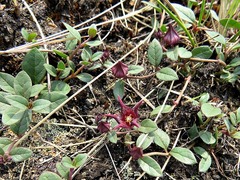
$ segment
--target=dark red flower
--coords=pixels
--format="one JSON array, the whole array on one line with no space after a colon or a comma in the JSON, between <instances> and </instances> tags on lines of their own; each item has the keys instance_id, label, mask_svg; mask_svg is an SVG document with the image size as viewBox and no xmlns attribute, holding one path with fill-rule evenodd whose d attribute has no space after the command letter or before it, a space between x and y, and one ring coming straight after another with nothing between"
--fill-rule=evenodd
<instances>
[{"instance_id":1,"label":"dark red flower","mask_svg":"<svg viewBox=\"0 0 240 180\"><path fill-rule=\"evenodd\" d=\"M120 97L118 95L118 100L120 104L121 108L121 113L117 115L115 114L108 114L105 116L114 118L119 124L113 129L125 128L126 129L133 129L134 126L139 127L140 125L138 123L139 116L138 112L138 108L139 108L142 102L143 101L138 102L133 108L131 108L125 105Z\"/></svg>"},{"instance_id":2,"label":"dark red flower","mask_svg":"<svg viewBox=\"0 0 240 180\"><path fill-rule=\"evenodd\" d=\"M173 46L179 43L180 39L179 35L178 34L174 29L170 23L168 26L169 27L167 32L163 38L164 43L169 46Z\"/></svg>"},{"instance_id":3,"label":"dark red flower","mask_svg":"<svg viewBox=\"0 0 240 180\"><path fill-rule=\"evenodd\" d=\"M101 133L105 133L110 131L110 123L102 120L103 116L104 115L97 115L96 118L96 120L95 120L97 124L97 128Z\"/></svg>"},{"instance_id":4,"label":"dark red flower","mask_svg":"<svg viewBox=\"0 0 240 180\"><path fill-rule=\"evenodd\" d=\"M131 147L129 147L129 152L133 159L136 160L142 157L143 157L143 152L142 148L134 146L133 148Z\"/></svg>"},{"instance_id":5,"label":"dark red flower","mask_svg":"<svg viewBox=\"0 0 240 180\"><path fill-rule=\"evenodd\" d=\"M112 67L112 71L113 75L117 78L125 78L127 76L128 70L128 66L120 61L116 64L116 65Z\"/></svg>"},{"instance_id":6,"label":"dark red flower","mask_svg":"<svg viewBox=\"0 0 240 180\"><path fill-rule=\"evenodd\" d=\"M105 50L104 49L103 54L101 58L103 61L107 60L109 58L110 54L111 53L107 50Z\"/></svg>"},{"instance_id":7,"label":"dark red flower","mask_svg":"<svg viewBox=\"0 0 240 180\"><path fill-rule=\"evenodd\" d=\"M155 32L155 38L160 39L163 37L163 34L161 30L159 28L157 32Z\"/></svg>"}]
</instances>

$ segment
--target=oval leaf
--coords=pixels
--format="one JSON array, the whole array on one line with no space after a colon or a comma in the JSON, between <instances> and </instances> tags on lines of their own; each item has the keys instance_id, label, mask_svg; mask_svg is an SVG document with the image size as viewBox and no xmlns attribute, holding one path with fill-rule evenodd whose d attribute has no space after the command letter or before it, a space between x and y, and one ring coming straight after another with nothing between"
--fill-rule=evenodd
<instances>
[{"instance_id":1,"label":"oval leaf","mask_svg":"<svg viewBox=\"0 0 240 180\"><path fill-rule=\"evenodd\" d=\"M33 83L33 84L37 84L41 82L45 76L46 72L46 68L45 70L44 66L46 59L45 61L44 53L39 51L36 47L28 52L24 58L23 62L22 63L22 68L30 77Z\"/></svg>"},{"instance_id":2,"label":"oval leaf","mask_svg":"<svg viewBox=\"0 0 240 180\"><path fill-rule=\"evenodd\" d=\"M29 98L31 95L32 82L30 77L29 76L25 71L22 71L18 73L14 80L14 85L15 93L18 95L20 95L26 98L26 99L30 99Z\"/></svg>"},{"instance_id":3,"label":"oval leaf","mask_svg":"<svg viewBox=\"0 0 240 180\"><path fill-rule=\"evenodd\" d=\"M128 74L137 74L143 71L145 69L141 66L137 65L129 65L128 68Z\"/></svg>"},{"instance_id":4,"label":"oval leaf","mask_svg":"<svg viewBox=\"0 0 240 180\"><path fill-rule=\"evenodd\" d=\"M217 107L215 107L208 103L204 103L203 105L202 103L201 109L202 113L207 117L213 117L221 114L221 109Z\"/></svg>"},{"instance_id":5,"label":"oval leaf","mask_svg":"<svg viewBox=\"0 0 240 180\"><path fill-rule=\"evenodd\" d=\"M177 147L173 148L170 152L170 153L174 158L183 163L186 164L190 165L195 164L197 163L196 159L194 155L189 149L180 147Z\"/></svg>"},{"instance_id":6,"label":"oval leaf","mask_svg":"<svg viewBox=\"0 0 240 180\"><path fill-rule=\"evenodd\" d=\"M213 133L211 133L207 131L200 131L199 134L200 138L204 141L204 143L209 144L213 144L217 141L216 140L212 134Z\"/></svg>"},{"instance_id":7,"label":"oval leaf","mask_svg":"<svg viewBox=\"0 0 240 180\"><path fill-rule=\"evenodd\" d=\"M184 58L191 58L192 57L192 53L185 48L181 47L179 48L178 49L178 53L179 57Z\"/></svg>"},{"instance_id":8,"label":"oval leaf","mask_svg":"<svg viewBox=\"0 0 240 180\"><path fill-rule=\"evenodd\" d=\"M203 173L208 172L206 171L210 168L212 161L210 154L209 156L208 154L207 158L202 158L199 163L199 172L205 172Z\"/></svg>"},{"instance_id":9,"label":"oval leaf","mask_svg":"<svg viewBox=\"0 0 240 180\"><path fill-rule=\"evenodd\" d=\"M156 75L159 80L165 81L169 81L178 80L178 76L176 72L172 69L168 67L164 67L166 68L163 68L159 71L158 71Z\"/></svg>"},{"instance_id":10,"label":"oval leaf","mask_svg":"<svg viewBox=\"0 0 240 180\"><path fill-rule=\"evenodd\" d=\"M172 109L172 106L168 105L164 105L164 106L163 108L161 104L160 106L159 106L154 109L153 110L150 115L151 116L157 115L162 108L162 112L160 113L170 113Z\"/></svg>"},{"instance_id":11,"label":"oval leaf","mask_svg":"<svg viewBox=\"0 0 240 180\"><path fill-rule=\"evenodd\" d=\"M62 163L58 162L56 164L57 171L61 176L62 177L66 179L68 178L69 174L69 172L70 168L68 168L62 165Z\"/></svg>"},{"instance_id":12,"label":"oval leaf","mask_svg":"<svg viewBox=\"0 0 240 180\"><path fill-rule=\"evenodd\" d=\"M211 36L209 37L215 40L215 41L221 43L222 44L226 44L226 39L225 41L224 35L223 37L220 33L213 31L204 31L209 35L207 36Z\"/></svg>"},{"instance_id":13,"label":"oval leaf","mask_svg":"<svg viewBox=\"0 0 240 180\"><path fill-rule=\"evenodd\" d=\"M154 142L156 144L165 150L167 150L168 147L170 143L170 138L167 133L160 129L157 129L157 130L153 132Z\"/></svg>"},{"instance_id":14,"label":"oval leaf","mask_svg":"<svg viewBox=\"0 0 240 180\"><path fill-rule=\"evenodd\" d=\"M88 82L92 80L93 79L92 75L91 75L87 73L82 73L78 75L77 74L77 78L84 82Z\"/></svg>"},{"instance_id":15,"label":"oval leaf","mask_svg":"<svg viewBox=\"0 0 240 180\"><path fill-rule=\"evenodd\" d=\"M51 104L52 103L48 100L42 99L38 99L33 102L33 106L32 110L35 112L40 113L49 113L47 106L48 108Z\"/></svg>"},{"instance_id":16,"label":"oval leaf","mask_svg":"<svg viewBox=\"0 0 240 180\"><path fill-rule=\"evenodd\" d=\"M122 80L118 80L115 84L113 90L114 95L115 99L118 99L118 95L119 96L122 98L124 94L124 82Z\"/></svg>"},{"instance_id":17,"label":"oval leaf","mask_svg":"<svg viewBox=\"0 0 240 180\"><path fill-rule=\"evenodd\" d=\"M213 51L211 50L209 46L199 46L201 47L197 47L192 50L192 56L194 57L208 59L212 56Z\"/></svg>"},{"instance_id":18,"label":"oval leaf","mask_svg":"<svg viewBox=\"0 0 240 180\"><path fill-rule=\"evenodd\" d=\"M138 163L142 169L143 171L152 176L157 177L161 177L163 175L162 172L160 165L152 158L147 156L140 158L136 161L138 161Z\"/></svg>"},{"instance_id":19,"label":"oval leaf","mask_svg":"<svg viewBox=\"0 0 240 180\"><path fill-rule=\"evenodd\" d=\"M39 180L61 180L63 179L56 174L52 172L46 171L44 172L40 175Z\"/></svg>"},{"instance_id":20,"label":"oval leaf","mask_svg":"<svg viewBox=\"0 0 240 180\"><path fill-rule=\"evenodd\" d=\"M12 94L15 94L14 85L14 77L11 75L6 73L0 72L0 88L3 90Z\"/></svg>"},{"instance_id":21,"label":"oval leaf","mask_svg":"<svg viewBox=\"0 0 240 180\"><path fill-rule=\"evenodd\" d=\"M141 147L143 150L149 147L153 141L153 137L148 136L145 134L141 134L138 138L136 142L136 146L139 147Z\"/></svg>"},{"instance_id":22,"label":"oval leaf","mask_svg":"<svg viewBox=\"0 0 240 180\"><path fill-rule=\"evenodd\" d=\"M148 55L147 53L149 61L153 66L157 67L160 63L162 59L163 51L162 53L162 48L158 40L157 39L153 39L153 40L150 44L148 50Z\"/></svg>"},{"instance_id":23,"label":"oval leaf","mask_svg":"<svg viewBox=\"0 0 240 180\"><path fill-rule=\"evenodd\" d=\"M81 36L79 32L75 29L66 23L63 23L72 36L76 38L77 40L81 41Z\"/></svg>"},{"instance_id":24,"label":"oval leaf","mask_svg":"<svg viewBox=\"0 0 240 180\"><path fill-rule=\"evenodd\" d=\"M26 160L30 157L31 157L32 153L32 152L29 148L18 147L13 149L12 149L10 153L10 157L11 156L13 161L16 162L20 162Z\"/></svg>"},{"instance_id":25,"label":"oval leaf","mask_svg":"<svg viewBox=\"0 0 240 180\"><path fill-rule=\"evenodd\" d=\"M86 154L78 154L73 160L73 165L77 168L81 166L86 162L88 155Z\"/></svg>"},{"instance_id":26,"label":"oval leaf","mask_svg":"<svg viewBox=\"0 0 240 180\"><path fill-rule=\"evenodd\" d=\"M8 103L14 107L25 110L27 108L28 104L28 100L25 98L21 96L17 95L9 95L5 97L7 98L5 99L9 102Z\"/></svg>"},{"instance_id":27,"label":"oval leaf","mask_svg":"<svg viewBox=\"0 0 240 180\"><path fill-rule=\"evenodd\" d=\"M194 23L196 19L195 20L195 15L193 11L189 8L181 5L180 4L172 3L171 3L172 5L175 9L180 17L184 20L191 23Z\"/></svg>"},{"instance_id":28,"label":"oval leaf","mask_svg":"<svg viewBox=\"0 0 240 180\"><path fill-rule=\"evenodd\" d=\"M20 118L22 118L25 111L26 110L18 109L20 108L11 107L7 109L3 112L2 119L2 123L5 125L11 125L16 123L22 119Z\"/></svg>"},{"instance_id":29,"label":"oval leaf","mask_svg":"<svg viewBox=\"0 0 240 180\"><path fill-rule=\"evenodd\" d=\"M62 81L52 81L51 86L51 91L57 92L61 93L65 95L69 93L71 89L69 85L66 83Z\"/></svg>"},{"instance_id":30,"label":"oval leaf","mask_svg":"<svg viewBox=\"0 0 240 180\"><path fill-rule=\"evenodd\" d=\"M239 29L240 31L240 22L233 19L221 19L220 22L221 25L227 28L232 28Z\"/></svg>"},{"instance_id":31,"label":"oval leaf","mask_svg":"<svg viewBox=\"0 0 240 180\"><path fill-rule=\"evenodd\" d=\"M145 133L149 133L156 130L158 127L156 123L157 122L155 122L150 119L146 119L142 121L141 124L141 125L138 129L139 131Z\"/></svg>"}]
</instances>

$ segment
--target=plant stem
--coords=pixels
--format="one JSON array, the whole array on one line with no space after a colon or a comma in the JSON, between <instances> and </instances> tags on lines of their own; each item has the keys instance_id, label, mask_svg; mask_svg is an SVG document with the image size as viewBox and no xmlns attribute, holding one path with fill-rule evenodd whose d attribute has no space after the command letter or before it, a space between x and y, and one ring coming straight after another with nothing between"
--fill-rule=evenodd
<instances>
[{"instance_id":1,"label":"plant stem","mask_svg":"<svg viewBox=\"0 0 240 180\"><path fill-rule=\"evenodd\" d=\"M68 81L69 79L74 78L84 69L85 65L82 65L81 67L77 69L77 71L73 73L66 78L65 77L64 82Z\"/></svg>"},{"instance_id":2,"label":"plant stem","mask_svg":"<svg viewBox=\"0 0 240 180\"><path fill-rule=\"evenodd\" d=\"M72 176L74 171L74 168L70 168L69 173L69 175L68 180L72 180Z\"/></svg>"},{"instance_id":3,"label":"plant stem","mask_svg":"<svg viewBox=\"0 0 240 180\"><path fill-rule=\"evenodd\" d=\"M149 152L151 153L147 153L142 156L152 156L156 155L163 156L168 156L169 154L170 153L156 152Z\"/></svg>"},{"instance_id":4,"label":"plant stem","mask_svg":"<svg viewBox=\"0 0 240 180\"><path fill-rule=\"evenodd\" d=\"M86 43L91 39L89 38L87 39L83 42L78 45L75 49L69 56L69 60L72 60L74 56L78 51L80 49L84 47Z\"/></svg>"},{"instance_id":5,"label":"plant stem","mask_svg":"<svg viewBox=\"0 0 240 180\"><path fill-rule=\"evenodd\" d=\"M145 79L156 75L156 72L143 76L135 76L127 75L127 77L125 78L132 79Z\"/></svg>"},{"instance_id":6,"label":"plant stem","mask_svg":"<svg viewBox=\"0 0 240 180\"><path fill-rule=\"evenodd\" d=\"M224 66L225 68L226 64L224 61L223 61L219 59L215 60L217 59L210 59L196 58L189 58L190 61L207 62L211 63L209 62L215 62L220 64Z\"/></svg>"}]
</instances>

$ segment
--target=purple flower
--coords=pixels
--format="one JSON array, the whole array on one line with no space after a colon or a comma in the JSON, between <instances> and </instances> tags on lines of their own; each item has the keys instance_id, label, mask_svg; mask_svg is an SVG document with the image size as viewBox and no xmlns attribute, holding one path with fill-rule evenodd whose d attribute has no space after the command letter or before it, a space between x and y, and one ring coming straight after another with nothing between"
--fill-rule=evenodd
<instances>
[{"instance_id":1,"label":"purple flower","mask_svg":"<svg viewBox=\"0 0 240 180\"><path fill-rule=\"evenodd\" d=\"M169 27L167 32L163 38L164 43L169 46L173 46L177 44L180 40L180 38L178 34L174 29L170 23L168 26Z\"/></svg>"},{"instance_id":2,"label":"purple flower","mask_svg":"<svg viewBox=\"0 0 240 180\"><path fill-rule=\"evenodd\" d=\"M114 118L119 124L113 129L117 129L122 128L129 129L133 129L134 126L139 127L140 125L138 123L139 116L138 112L138 108L139 108L142 102L143 101L138 102L133 108L131 108L125 105L120 97L121 96L118 96L118 100L120 104L121 108L121 113L117 115L115 114L106 114L105 116Z\"/></svg>"},{"instance_id":3,"label":"purple flower","mask_svg":"<svg viewBox=\"0 0 240 180\"><path fill-rule=\"evenodd\" d=\"M127 76L128 70L128 66L120 61L116 64L116 65L112 67L112 71L113 75L117 78L125 78Z\"/></svg>"},{"instance_id":4,"label":"purple flower","mask_svg":"<svg viewBox=\"0 0 240 180\"><path fill-rule=\"evenodd\" d=\"M161 39L163 36L163 34L161 30L159 28L158 30L155 34L155 36L157 39Z\"/></svg>"},{"instance_id":5,"label":"purple flower","mask_svg":"<svg viewBox=\"0 0 240 180\"><path fill-rule=\"evenodd\" d=\"M142 148L134 146L133 148L131 147L129 147L129 152L133 159L136 160L142 157L143 157L143 152Z\"/></svg>"}]
</instances>

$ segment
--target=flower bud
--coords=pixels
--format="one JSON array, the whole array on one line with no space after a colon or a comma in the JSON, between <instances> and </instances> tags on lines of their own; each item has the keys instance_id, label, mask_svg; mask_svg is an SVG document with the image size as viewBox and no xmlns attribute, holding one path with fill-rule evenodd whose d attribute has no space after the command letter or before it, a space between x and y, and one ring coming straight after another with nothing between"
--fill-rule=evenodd
<instances>
[{"instance_id":1,"label":"flower bud","mask_svg":"<svg viewBox=\"0 0 240 180\"><path fill-rule=\"evenodd\" d=\"M128 66L120 61L116 64L116 65L112 67L112 71L113 75L117 78L125 78L127 76L128 70Z\"/></svg>"},{"instance_id":2,"label":"flower bud","mask_svg":"<svg viewBox=\"0 0 240 180\"><path fill-rule=\"evenodd\" d=\"M129 152L133 159L134 160L136 160L142 157L143 157L143 149L139 147L133 146L135 147L129 147Z\"/></svg>"},{"instance_id":3,"label":"flower bud","mask_svg":"<svg viewBox=\"0 0 240 180\"><path fill-rule=\"evenodd\" d=\"M178 43L180 40L180 38L178 34L174 29L170 23L168 26L169 27L167 32L163 38L164 43L168 46L173 46L177 44L178 44Z\"/></svg>"},{"instance_id":4,"label":"flower bud","mask_svg":"<svg viewBox=\"0 0 240 180\"><path fill-rule=\"evenodd\" d=\"M104 61L108 59L110 55L109 51L107 49L103 51L103 55L102 55L101 59Z\"/></svg>"},{"instance_id":5,"label":"flower bud","mask_svg":"<svg viewBox=\"0 0 240 180\"><path fill-rule=\"evenodd\" d=\"M163 34L161 30L159 28L157 32L155 32L155 38L159 39L163 38Z\"/></svg>"}]
</instances>

